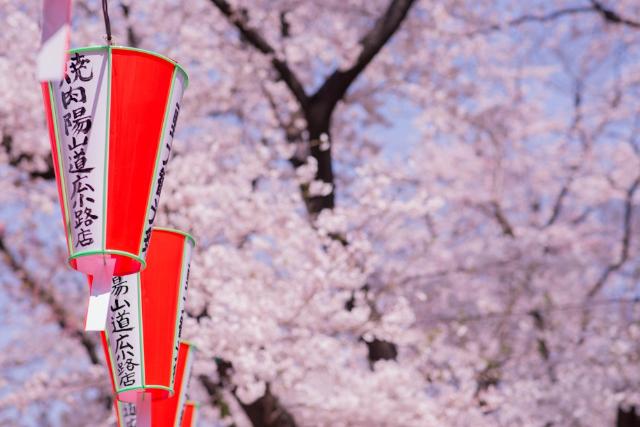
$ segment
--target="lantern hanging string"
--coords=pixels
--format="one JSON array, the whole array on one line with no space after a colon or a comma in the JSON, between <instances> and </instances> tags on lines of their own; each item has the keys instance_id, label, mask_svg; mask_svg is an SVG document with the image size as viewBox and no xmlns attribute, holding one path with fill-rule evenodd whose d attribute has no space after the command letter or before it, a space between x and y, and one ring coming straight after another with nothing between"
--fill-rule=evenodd
<instances>
[{"instance_id":1,"label":"lantern hanging string","mask_svg":"<svg viewBox=\"0 0 640 427\"><path fill-rule=\"evenodd\" d=\"M102 0L102 7L105 25L106 31L106 37L108 45L112 45L113 44L112 39L111 29L109 16L108 11L108 7L107 0Z\"/></svg>"}]
</instances>

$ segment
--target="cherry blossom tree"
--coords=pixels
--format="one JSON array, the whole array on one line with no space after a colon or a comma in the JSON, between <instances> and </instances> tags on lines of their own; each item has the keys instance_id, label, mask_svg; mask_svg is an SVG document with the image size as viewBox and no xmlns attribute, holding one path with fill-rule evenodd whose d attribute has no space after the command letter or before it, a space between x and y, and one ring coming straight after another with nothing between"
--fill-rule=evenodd
<instances>
[{"instance_id":1,"label":"cherry blossom tree","mask_svg":"<svg viewBox=\"0 0 640 427\"><path fill-rule=\"evenodd\" d=\"M351 0L315 2L296 0L212 0L124 2L110 1L115 42L159 51L183 63L190 75L161 202L160 224L191 231L199 242L192 263L185 334L199 349L189 394L203 403L201 425L276 426L622 426L635 422L633 406L640 404L639 252L640 122L640 6L635 1ZM82 331L86 285L82 276L68 269L44 115L34 70L39 30L39 2L0 0L0 14L6 21L0 40L0 142L0 266L1 288L0 425L114 425L110 385L97 336ZM73 46L104 43L100 1L74 1Z\"/></svg>"}]
</instances>

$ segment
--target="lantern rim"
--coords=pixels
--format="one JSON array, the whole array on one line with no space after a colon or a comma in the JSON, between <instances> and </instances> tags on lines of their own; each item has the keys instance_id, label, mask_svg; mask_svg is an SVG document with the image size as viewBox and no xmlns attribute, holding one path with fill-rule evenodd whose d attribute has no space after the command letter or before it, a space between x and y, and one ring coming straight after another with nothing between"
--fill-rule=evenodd
<instances>
[{"instance_id":1,"label":"lantern rim","mask_svg":"<svg viewBox=\"0 0 640 427\"><path fill-rule=\"evenodd\" d=\"M115 389L116 398L118 401L123 402L133 403L132 401L126 400L120 398L120 395L133 391L140 390L144 390L142 391L153 389L167 391L169 392L169 396L166 398L172 398L175 394L175 389L173 388L161 385L145 384L144 385L138 386L126 387L119 390ZM164 398L159 400L165 400Z\"/></svg>"},{"instance_id":2,"label":"lantern rim","mask_svg":"<svg viewBox=\"0 0 640 427\"><path fill-rule=\"evenodd\" d=\"M157 57L166 61L174 65L177 69L181 71L184 76L185 80L184 90L188 89L189 81L189 76L187 72L181 64L174 60L166 56L159 53L144 49L134 47L126 46L112 45L114 46L104 45L92 45L88 46L75 48L69 50L69 54L85 52L105 49L108 50L126 50L148 54Z\"/></svg>"},{"instance_id":3,"label":"lantern rim","mask_svg":"<svg viewBox=\"0 0 640 427\"><path fill-rule=\"evenodd\" d=\"M79 252L72 254L74 255L69 256L67 262L70 264L72 260L74 260L81 257L95 255L118 255L127 257L132 259L140 263L141 267L140 272L146 268L146 261L139 256L132 254L128 252L119 250L106 249L104 250L98 250Z\"/></svg>"},{"instance_id":4,"label":"lantern rim","mask_svg":"<svg viewBox=\"0 0 640 427\"><path fill-rule=\"evenodd\" d=\"M176 229L168 227L154 226L153 225L152 230L156 231L160 231L171 232L182 235L190 240L194 247L196 245L196 241L194 237L190 234L186 232Z\"/></svg>"}]
</instances>

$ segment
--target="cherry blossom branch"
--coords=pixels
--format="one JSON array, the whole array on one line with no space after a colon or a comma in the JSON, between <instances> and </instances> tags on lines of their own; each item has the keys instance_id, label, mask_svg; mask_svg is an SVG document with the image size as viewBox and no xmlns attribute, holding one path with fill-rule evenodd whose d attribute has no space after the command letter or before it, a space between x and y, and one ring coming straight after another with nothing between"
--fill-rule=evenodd
<instances>
[{"instance_id":1,"label":"cherry blossom branch","mask_svg":"<svg viewBox=\"0 0 640 427\"><path fill-rule=\"evenodd\" d=\"M547 22L556 20L565 16L580 14L588 14L597 13L606 22L615 25L625 25L636 29L640 29L640 22L623 17L613 10L606 7L599 1L591 0L589 6L578 6L557 10L544 14L537 15L533 14L526 14L511 20L503 24L494 24L484 28L472 32L468 35L473 35L482 34L503 29L506 27L515 27L532 22Z\"/></svg>"},{"instance_id":2,"label":"cherry blossom branch","mask_svg":"<svg viewBox=\"0 0 640 427\"><path fill-rule=\"evenodd\" d=\"M315 179L332 186L329 194L319 196L309 194L308 185L304 184L300 186L307 211L312 219L324 209L333 209L335 205L335 187L330 140L330 127L331 117L338 101L344 98L348 89L400 27L415 0L392 0L386 10L376 21L374 25L360 41L362 49L354 64L346 70L336 69L312 97L308 98L301 84L286 63L274 56L272 60L273 65L298 101L301 109L305 114L309 136L308 146L310 155L316 160L317 168ZM248 24L248 15L246 11L234 11L226 0L211 0L252 46L264 54L275 55L275 50L256 29L250 28ZM393 343L377 340L369 345L369 357L372 362L381 359L374 355L380 353L394 356L385 358L394 358L397 351ZM349 244L342 236L336 235L331 237L345 245ZM330 144L325 148L317 142L324 136ZM296 168L306 164L294 158L292 162ZM271 105L277 117L277 112L272 103ZM293 136L286 127L287 135ZM297 142L294 136L290 142ZM281 27L283 18L281 14ZM384 347L379 351L375 350Z\"/></svg>"},{"instance_id":3,"label":"cherry blossom branch","mask_svg":"<svg viewBox=\"0 0 640 427\"><path fill-rule=\"evenodd\" d=\"M628 259L631 240L631 231L632 226L631 222L634 210L633 200L636 192L640 184L640 176L638 176L627 190L625 200L623 222L622 228L623 232L621 243L621 249L618 259L614 262L609 264L602 273L596 283L592 286L587 294L587 299L593 298L604 286L610 276L621 268Z\"/></svg>"},{"instance_id":4,"label":"cherry blossom branch","mask_svg":"<svg viewBox=\"0 0 640 427\"><path fill-rule=\"evenodd\" d=\"M326 108L333 110L337 102L344 97L349 87L368 65L397 31L406 17L415 0L392 0L385 12L379 17L371 30L361 39L360 43L362 50L359 55L354 64L346 70L336 69L312 97L313 101L322 98L328 104Z\"/></svg>"},{"instance_id":5,"label":"cherry blossom branch","mask_svg":"<svg viewBox=\"0 0 640 427\"><path fill-rule=\"evenodd\" d=\"M263 54L268 55L272 57L271 62L273 66L277 71L282 79L298 101L304 108L308 103L308 97L301 82L289 66L286 61L277 57L275 49L271 45L256 29L250 27L248 15L245 10L239 11L234 10L226 0L210 0L226 18L231 23L239 30L245 41L246 41Z\"/></svg>"},{"instance_id":6,"label":"cherry blossom branch","mask_svg":"<svg viewBox=\"0 0 640 427\"><path fill-rule=\"evenodd\" d=\"M101 364L100 360L96 351L96 343L85 333L83 329L75 325L65 307L57 301L54 295L48 290L40 285L32 278L29 275L16 258L7 247L4 234L0 234L0 250L7 264L21 282L23 288L39 302L48 307L51 311L56 322L60 328L71 336L77 339L86 352L92 365L97 365Z\"/></svg>"},{"instance_id":7,"label":"cherry blossom branch","mask_svg":"<svg viewBox=\"0 0 640 427\"><path fill-rule=\"evenodd\" d=\"M497 201L491 202L491 207L493 211L493 215L496 220L500 226L504 235L513 238L515 237L514 229L510 222L507 218L501 206Z\"/></svg>"},{"instance_id":8,"label":"cherry blossom branch","mask_svg":"<svg viewBox=\"0 0 640 427\"><path fill-rule=\"evenodd\" d=\"M13 393L5 394L0 398L0 410L21 407L27 400L29 403L49 401L51 398L51 391L54 390L61 395L82 391L90 387L101 387L104 383L103 376L105 371L94 366L87 371L74 372L61 376L52 378L37 372L19 389ZM106 406L110 409L110 405Z\"/></svg>"},{"instance_id":9,"label":"cherry blossom branch","mask_svg":"<svg viewBox=\"0 0 640 427\"><path fill-rule=\"evenodd\" d=\"M599 13L603 19L607 22L614 24L620 24L629 26L635 28L640 29L640 21L636 21L625 18L620 15L616 12L612 10L607 8L599 1L595 0L591 0L592 9Z\"/></svg>"},{"instance_id":10,"label":"cherry blossom branch","mask_svg":"<svg viewBox=\"0 0 640 427\"><path fill-rule=\"evenodd\" d=\"M331 118L338 101L344 98L348 89L400 27L415 0L393 0L383 14L379 17L371 30L361 39L360 43L362 50L354 64L349 68L345 70L336 69L311 97L309 107L304 109L308 127L310 141L315 141L325 136L330 142ZM305 196L308 211L313 217L325 209L333 209L335 205L335 187L332 163L331 145L324 149L318 144L310 147L310 153L317 161L316 179L332 186L331 190L328 194L321 196Z\"/></svg>"},{"instance_id":11,"label":"cherry blossom branch","mask_svg":"<svg viewBox=\"0 0 640 427\"><path fill-rule=\"evenodd\" d=\"M14 155L13 150L13 136L4 134L0 142L0 146L3 148L7 155L9 165L18 168L25 162L29 162L33 160L33 154L21 153L18 155ZM41 178L45 180L51 180L55 179L53 163L50 155L45 160L46 164L46 169L41 171L28 171L29 177L33 179L37 178Z\"/></svg>"},{"instance_id":12,"label":"cherry blossom branch","mask_svg":"<svg viewBox=\"0 0 640 427\"><path fill-rule=\"evenodd\" d=\"M220 359L216 359L216 363L218 371L218 380L214 381L206 375L200 375L199 379L210 397L210 403L215 406L220 407L228 407L222 396L222 390L227 389L245 413L254 427L296 427L296 422L292 416L282 405L277 398L271 391L269 383L266 384L266 388L264 394L253 402L246 404L237 396L237 387L230 382L230 374L233 369L231 362Z\"/></svg>"},{"instance_id":13,"label":"cherry blossom branch","mask_svg":"<svg viewBox=\"0 0 640 427\"><path fill-rule=\"evenodd\" d=\"M338 101L344 98L348 89L400 27L415 0L392 0L386 10L376 21L373 27L360 41L362 49L354 64L346 70L336 69L310 98L307 94L302 84L286 62L276 56L276 51L266 39L255 29L250 27L248 12L244 10L234 10L226 0L211 0L221 13L238 29L245 40L261 53L272 56L271 63L299 103L300 108L305 114L309 136L310 154L317 160L317 170L315 179L332 186L329 194L318 196L310 195L303 185L301 189L308 212L314 217L324 209L332 209L335 205L335 189L330 145L323 149L320 144L312 144L323 136L329 137L331 117ZM284 18L281 14L281 25Z\"/></svg>"},{"instance_id":14,"label":"cherry blossom branch","mask_svg":"<svg viewBox=\"0 0 640 427\"><path fill-rule=\"evenodd\" d=\"M552 212L549 218L543 226L543 228L547 228L553 225L560 216L564 202L569 193L570 188L573 183L575 176L583 162L581 161L570 167L569 173L558 194L553 205ZM583 142L582 160L586 156L588 145L584 141L584 137L579 128L582 121L582 99L583 101L582 90L583 86L581 80L576 81L573 104L574 108L574 115L568 134L569 132L568 138L572 132L578 132Z\"/></svg>"},{"instance_id":15,"label":"cherry blossom branch","mask_svg":"<svg viewBox=\"0 0 640 427\"><path fill-rule=\"evenodd\" d=\"M586 310L591 310L604 306L626 304L636 304L640 303L640 299L636 298L610 298L606 299L594 299L585 303L578 303L556 304L533 309L513 311L511 310L490 312L464 316L439 316L427 317L427 320L436 324L455 324L485 322L507 319L513 319L530 317L535 318L544 314L578 312Z\"/></svg>"}]
</instances>

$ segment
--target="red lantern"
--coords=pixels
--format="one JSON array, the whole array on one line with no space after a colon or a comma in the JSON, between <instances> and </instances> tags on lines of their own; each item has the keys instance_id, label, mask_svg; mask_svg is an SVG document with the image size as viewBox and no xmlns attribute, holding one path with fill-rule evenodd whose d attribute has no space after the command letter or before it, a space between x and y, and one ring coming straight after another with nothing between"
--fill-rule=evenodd
<instances>
[{"instance_id":1,"label":"red lantern","mask_svg":"<svg viewBox=\"0 0 640 427\"><path fill-rule=\"evenodd\" d=\"M175 382L175 392L173 396L164 400L153 401L151 404L151 419L142 420L140 408L126 402L116 401L115 407L118 423L118 427L129 427L133 426L140 427L151 425L150 420L153 420L153 427L178 427L185 426L192 427L196 425L196 404L192 402L186 402L186 397L195 347L189 343L182 341L180 345Z\"/></svg>"},{"instance_id":2,"label":"red lantern","mask_svg":"<svg viewBox=\"0 0 640 427\"><path fill-rule=\"evenodd\" d=\"M193 238L184 232L154 227L151 236L150 247L147 256L147 268L138 274L114 277L109 307L108 324L101 336L117 400L136 403L145 408L150 401L170 398L174 391L174 383L187 287L190 259L194 244Z\"/></svg>"},{"instance_id":3,"label":"red lantern","mask_svg":"<svg viewBox=\"0 0 640 427\"><path fill-rule=\"evenodd\" d=\"M199 407L197 403L191 401L187 401L185 405L183 412L182 420L180 426L181 427L197 427L197 418Z\"/></svg>"},{"instance_id":4,"label":"red lantern","mask_svg":"<svg viewBox=\"0 0 640 427\"><path fill-rule=\"evenodd\" d=\"M152 408L152 418L154 421L154 427L180 427L180 421L186 399L191 370L193 355L195 348L190 344L186 342L181 342L180 347L178 365L175 384L175 393L171 398L153 403Z\"/></svg>"},{"instance_id":5,"label":"red lantern","mask_svg":"<svg viewBox=\"0 0 640 427\"><path fill-rule=\"evenodd\" d=\"M93 277L86 330L103 330L112 276L123 276L139 272L144 268L151 230L157 210L183 92L188 84L187 74L176 62L157 54L132 48L103 46L72 49L63 81L42 83L52 149L53 160L64 222L71 267Z\"/></svg>"}]
</instances>

